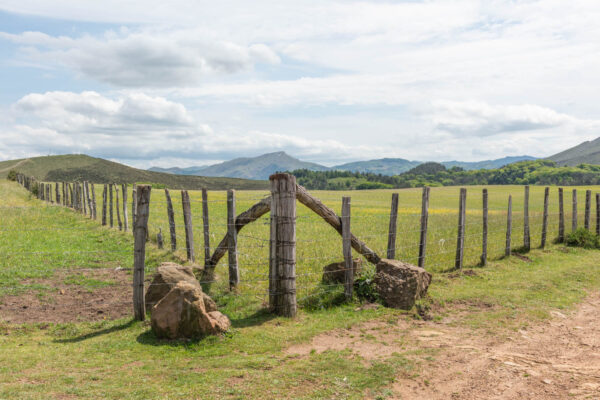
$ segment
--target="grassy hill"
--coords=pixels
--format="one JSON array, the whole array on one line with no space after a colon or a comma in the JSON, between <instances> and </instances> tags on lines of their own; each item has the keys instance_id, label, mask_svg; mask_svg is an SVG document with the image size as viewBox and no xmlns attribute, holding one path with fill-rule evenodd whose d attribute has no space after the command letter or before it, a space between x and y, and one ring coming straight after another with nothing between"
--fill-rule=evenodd
<instances>
[{"instance_id":1,"label":"grassy hill","mask_svg":"<svg viewBox=\"0 0 600 400\"><path fill-rule=\"evenodd\" d=\"M138 169L114 162L85 155L59 155L55 156L46 156L0 162L0 178L5 178L11 168L40 180L51 181L77 181L86 180L96 183L127 183L140 182L159 184L175 189L196 189L205 188L214 190L235 189L264 189L268 188L268 182L233 178L222 178L199 176L177 175Z\"/></svg>"},{"instance_id":2,"label":"grassy hill","mask_svg":"<svg viewBox=\"0 0 600 400\"><path fill-rule=\"evenodd\" d=\"M592 141L586 141L576 146L547 158L553 161L559 165L568 166L576 166L580 164L593 164L600 165L600 137Z\"/></svg>"}]
</instances>

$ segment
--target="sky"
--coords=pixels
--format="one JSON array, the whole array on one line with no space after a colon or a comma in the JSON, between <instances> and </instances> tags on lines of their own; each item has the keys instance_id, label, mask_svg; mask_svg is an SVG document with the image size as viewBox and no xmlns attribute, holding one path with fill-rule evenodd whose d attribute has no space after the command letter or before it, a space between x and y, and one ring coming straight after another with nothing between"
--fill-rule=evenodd
<instances>
[{"instance_id":1,"label":"sky","mask_svg":"<svg viewBox=\"0 0 600 400\"><path fill-rule=\"evenodd\" d=\"M202 165L281 150L301 159L329 165L386 157L438 161L473 161L520 155L544 157L600 136L600 6L599 0L487 1L462 0L396 1L296 1L110 0L0 0L0 160L55 154L82 153L126 163L140 168Z\"/></svg>"}]
</instances>

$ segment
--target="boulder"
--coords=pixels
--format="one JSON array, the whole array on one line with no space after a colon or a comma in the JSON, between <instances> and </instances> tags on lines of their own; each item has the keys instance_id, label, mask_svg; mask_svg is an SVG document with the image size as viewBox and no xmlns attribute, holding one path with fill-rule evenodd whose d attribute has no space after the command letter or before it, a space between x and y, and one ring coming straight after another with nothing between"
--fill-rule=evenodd
<instances>
[{"instance_id":1,"label":"boulder","mask_svg":"<svg viewBox=\"0 0 600 400\"><path fill-rule=\"evenodd\" d=\"M178 282L187 282L202 291L200 284L194 275L193 268L188 266L184 266L170 262L165 262L158 267L157 272L147 289L145 297L146 308L149 310L163 298ZM208 311L217 311L216 304L209 296L202 292L205 301L205 305Z\"/></svg>"},{"instance_id":2,"label":"boulder","mask_svg":"<svg viewBox=\"0 0 600 400\"><path fill-rule=\"evenodd\" d=\"M414 305L416 300L425 296L429 285L431 281L432 275L425 271L423 268L397 260L381 259L376 268L376 273L373 280L375 284L377 292L385 305L389 307L410 310Z\"/></svg>"},{"instance_id":3,"label":"boulder","mask_svg":"<svg viewBox=\"0 0 600 400\"><path fill-rule=\"evenodd\" d=\"M323 268L322 283L345 283L345 262L343 261L329 264ZM359 257L353 260L353 277L362 270L362 261Z\"/></svg>"},{"instance_id":4,"label":"boulder","mask_svg":"<svg viewBox=\"0 0 600 400\"><path fill-rule=\"evenodd\" d=\"M218 311L208 311L202 289L188 282L183 281L176 284L158 303L153 306L151 316L151 326L153 331L158 338L172 339L191 338L222 333L228 330L230 326L230 320L224 315Z\"/></svg>"}]
</instances>

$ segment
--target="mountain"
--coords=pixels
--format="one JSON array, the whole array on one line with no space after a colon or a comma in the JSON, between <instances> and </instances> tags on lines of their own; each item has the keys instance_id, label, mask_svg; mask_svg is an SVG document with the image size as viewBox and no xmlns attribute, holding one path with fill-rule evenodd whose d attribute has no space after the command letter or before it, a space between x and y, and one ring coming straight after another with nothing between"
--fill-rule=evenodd
<instances>
[{"instance_id":1,"label":"mountain","mask_svg":"<svg viewBox=\"0 0 600 400\"><path fill-rule=\"evenodd\" d=\"M506 165L522 161L531 161L536 159L535 157L527 156L516 156L500 158L499 159L471 162L452 161L440 162L447 168L451 168L457 166L467 170L490 169L495 169L500 168Z\"/></svg>"},{"instance_id":2,"label":"mountain","mask_svg":"<svg viewBox=\"0 0 600 400\"><path fill-rule=\"evenodd\" d=\"M275 172L288 171L299 169L307 169L317 171L321 171L328 170L328 168L319 164L301 161L283 152L267 153L257 157L250 157L238 158L214 165L203 167L176 168L160 169L155 167L150 170L180 174L198 174L209 177L230 177L250 179L266 179Z\"/></svg>"},{"instance_id":3,"label":"mountain","mask_svg":"<svg viewBox=\"0 0 600 400\"><path fill-rule=\"evenodd\" d=\"M6 178L8 172L12 169L44 181L80 181L85 180L96 183L150 183L163 185L169 188L178 189L198 189L205 188L213 190L236 189L268 189L268 182L252 180L196 176L176 175L138 169L114 162L85 155L58 155L56 156L46 156L0 162L0 178Z\"/></svg>"},{"instance_id":4,"label":"mountain","mask_svg":"<svg viewBox=\"0 0 600 400\"><path fill-rule=\"evenodd\" d=\"M422 163L419 161L411 161L400 158L385 158L373 160L353 162L335 166L330 169L337 170L366 173L367 172L385 175L396 175L400 173L405 172L413 168Z\"/></svg>"},{"instance_id":5,"label":"mountain","mask_svg":"<svg viewBox=\"0 0 600 400\"><path fill-rule=\"evenodd\" d=\"M559 165L564 166L576 166L583 163L588 164L593 164L600 165L600 137L591 141L586 141L576 146L556 154L547 158L548 159L555 162Z\"/></svg>"}]
</instances>

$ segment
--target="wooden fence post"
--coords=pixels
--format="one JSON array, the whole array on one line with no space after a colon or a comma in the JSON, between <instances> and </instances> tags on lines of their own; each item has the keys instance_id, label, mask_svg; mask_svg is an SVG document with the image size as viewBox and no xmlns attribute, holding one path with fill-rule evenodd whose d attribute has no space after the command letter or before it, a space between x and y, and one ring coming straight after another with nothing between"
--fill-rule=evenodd
<instances>
[{"instance_id":1,"label":"wooden fence post","mask_svg":"<svg viewBox=\"0 0 600 400\"><path fill-rule=\"evenodd\" d=\"M113 212L113 185L115 184L110 183L108 184L109 192L109 221L111 229L114 225Z\"/></svg>"},{"instance_id":2,"label":"wooden fence post","mask_svg":"<svg viewBox=\"0 0 600 400\"><path fill-rule=\"evenodd\" d=\"M558 190L559 198L559 219L558 238L558 242L562 243L563 241L564 243L565 235L564 237L565 230L564 207L564 199L563 188L559 188Z\"/></svg>"},{"instance_id":3,"label":"wooden fence post","mask_svg":"<svg viewBox=\"0 0 600 400\"><path fill-rule=\"evenodd\" d=\"M59 204L61 203L61 199L59 189L59 183L57 182L55 182L55 195L56 203Z\"/></svg>"},{"instance_id":4,"label":"wooden fence post","mask_svg":"<svg viewBox=\"0 0 600 400\"><path fill-rule=\"evenodd\" d=\"M118 225L119 231L123 231L123 227L120 214L120 202L119 189L117 185L115 183L115 196L116 204L115 202L116 210L117 223Z\"/></svg>"},{"instance_id":5,"label":"wooden fence post","mask_svg":"<svg viewBox=\"0 0 600 400\"><path fill-rule=\"evenodd\" d=\"M102 225L105 226L107 225L107 184L104 184L103 188L102 199L103 197L102 216Z\"/></svg>"},{"instance_id":6,"label":"wooden fence post","mask_svg":"<svg viewBox=\"0 0 600 400\"><path fill-rule=\"evenodd\" d=\"M276 241L275 246L275 258L274 262L276 274L275 279L276 286L275 291L275 312L286 317L294 317L297 311L296 294L296 191L296 179L293 175L279 173L270 176L273 206L271 211L274 215Z\"/></svg>"},{"instance_id":7,"label":"wooden fence post","mask_svg":"<svg viewBox=\"0 0 600 400\"><path fill-rule=\"evenodd\" d=\"M585 208L584 221L584 225L585 229L589 231L590 227L591 211L591 190L586 190Z\"/></svg>"},{"instance_id":8,"label":"wooden fence post","mask_svg":"<svg viewBox=\"0 0 600 400\"><path fill-rule=\"evenodd\" d=\"M429 196L430 192L430 187L423 187L422 196L422 204L420 226L419 252L418 261L418 267L425 268L426 251L427 243L428 217Z\"/></svg>"},{"instance_id":9,"label":"wooden fence post","mask_svg":"<svg viewBox=\"0 0 600 400\"><path fill-rule=\"evenodd\" d=\"M181 191L183 214L185 231L186 239L186 247L187 257L188 261L194 262L195 260L194 248L193 235L193 230L191 208L189 195L186 189Z\"/></svg>"},{"instance_id":10,"label":"wooden fence post","mask_svg":"<svg viewBox=\"0 0 600 400\"><path fill-rule=\"evenodd\" d=\"M122 204L123 216L123 227L125 232L127 232L129 228L128 210L127 203L127 184L122 184L121 191L122 189L122 200L123 206Z\"/></svg>"},{"instance_id":11,"label":"wooden fence post","mask_svg":"<svg viewBox=\"0 0 600 400\"><path fill-rule=\"evenodd\" d=\"M481 265L484 266L487 264L488 230L488 190L484 188L482 191L482 246Z\"/></svg>"},{"instance_id":12,"label":"wooden fence post","mask_svg":"<svg viewBox=\"0 0 600 400\"><path fill-rule=\"evenodd\" d=\"M524 189L524 228L523 235L524 233L523 243L523 247L525 251L529 251L531 247L530 240L530 236L529 213L529 187L527 184Z\"/></svg>"},{"instance_id":13,"label":"wooden fence post","mask_svg":"<svg viewBox=\"0 0 600 400\"><path fill-rule=\"evenodd\" d=\"M203 228L204 250L205 266L209 261L211 256L210 251L210 246L209 223L209 213L208 208L207 189L203 187L202 192L202 208Z\"/></svg>"},{"instance_id":14,"label":"wooden fence post","mask_svg":"<svg viewBox=\"0 0 600 400\"><path fill-rule=\"evenodd\" d=\"M394 259L396 255L395 253L396 243L397 227L398 205L398 194L393 192L392 197L390 215L388 235L387 254L387 259Z\"/></svg>"},{"instance_id":15,"label":"wooden fence post","mask_svg":"<svg viewBox=\"0 0 600 400\"><path fill-rule=\"evenodd\" d=\"M351 197L342 197L342 214L341 218L342 234L342 247L344 260L345 274L345 295L348 302L352 297L354 276L352 255L351 240Z\"/></svg>"},{"instance_id":16,"label":"wooden fence post","mask_svg":"<svg viewBox=\"0 0 600 400\"><path fill-rule=\"evenodd\" d=\"M577 229L578 224L577 217L578 219L577 212L577 207L578 209L577 200L577 190L573 188L572 194L573 192L572 201L572 231L576 231Z\"/></svg>"},{"instance_id":17,"label":"wooden fence post","mask_svg":"<svg viewBox=\"0 0 600 400\"><path fill-rule=\"evenodd\" d=\"M137 213L136 223L134 227L134 268L133 297L134 313L135 319L141 321L145 320L144 276L145 274L145 254L146 238L148 230L149 207L151 190L151 185L140 185L138 189L139 193L137 200Z\"/></svg>"},{"instance_id":18,"label":"wooden fence post","mask_svg":"<svg viewBox=\"0 0 600 400\"><path fill-rule=\"evenodd\" d=\"M227 193L227 221L228 243L228 255L229 277L229 286L230 290L234 290L239 283L238 255L237 250L237 232L235 224L236 211L235 190L231 189Z\"/></svg>"},{"instance_id":19,"label":"wooden fence post","mask_svg":"<svg viewBox=\"0 0 600 400\"><path fill-rule=\"evenodd\" d=\"M137 187L136 183L133 183L132 190L132 218L133 226L135 226L136 219L137 213Z\"/></svg>"},{"instance_id":20,"label":"wooden fence post","mask_svg":"<svg viewBox=\"0 0 600 400\"><path fill-rule=\"evenodd\" d=\"M546 187L544 193L543 217L542 225L541 246L540 246L542 249L545 248L546 243L547 239L548 214L549 198L549 187Z\"/></svg>"},{"instance_id":21,"label":"wooden fence post","mask_svg":"<svg viewBox=\"0 0 600 400\"><path fill-rule=\"evenodd\" d=\"M156 236L157 241L157 245L158 249L163 249L164 243L163 245L163 241L162 228L159 228L159 232L157 234L157 238Z\"/></svg>"},{"instance_id":22,"label":"wooden fence post","mask_svg":"<svg viewBox=\"0 0 600 400\"><path fill-rule=\"evenodd\" d=\"M97 205L95 191L95 185L93 182L91 185L91 193L92 197L91 201L92 207L92 217L95 221L97 218Z\"/></svg>"},{"instance_id":23,"label":"wooden fence post","mask_svg":"<svg viewBox=\"0 0 600 400\"><path fill-rule=\"evenodd\" d=\"M508 203L507 220L506 240L505 247L505 256L507 257L511 255L511 246L512 224L512 195L509 195Z\"/></svg>"},{"instance_id":24,"label":"wooden fence post","mask_svg":"<svg viewBox=\"0 0 600 400\"><path fill-rule=\"evenodd\" d=\"M167 188L164 189L167 206L167 211L169 223L170 233L171 251L175 252L177 248L176 228L175 224L174 213L172 202L169 191Z\"/></svg>"},{"instance_id":25,"label":"wooden fence post","mask_svg":"<svg viewBox=\"0 0 600 400\"><path fill-rule=\"evenodd\" d=\"M84 215L87 215L88 208L87 205L87 189L86 191L87 185L87 181L83 181L81 184L81 200L83 212Z\"/></svg>"},{"instance_id":26,"label":"wooden fence post","mask_svg":"<svg viewBox=\"0 0 600 400\"><path fill-rule=\"evenodd\" d=\"M276 203L275 198L273 195L273 190L274 182L270 181L272 194L270 200L271 204L270 209L270 230L269 253L269 309L277 311L277 302L279 298L279 283L277 279L278 274L277 267L277 232L276 225L277 227Z\"/></svg>"},{"instance_id":27,"label":"wooden fence post","mask_svg":"<svg viewBox=\"0 0 600 400\"><path fill-rule=\"evenodd\" d=\"M595 197L596 197L596 235L599 235L600 237L600 194L597 193Z\"/></svg>"},{"instance_id":28,"label":"wooden fence post","mask_svg":"<svg viewBox=\"0 0 600 400\"><path fill-rule=\"evenodd\" d=\"M457 243L455 263L455 269L462 269L463 265L464 249L465 225L466 215L466 196L467 192L466 188L460 188L459 205L459 215L458 222Z\"/></svg>"},{"instance_id":29,"label":"wooden fence post","mask_svg":"<svg viewBox=\"0 0 600 400\"><path fill-rule=\"evenodd\" d=\"M69 191L70 197L70 208L75 208L75 198L74 194L75 188L75 182L70 183L72 184L68 184Z\"/></svg>"}]
</instances>

